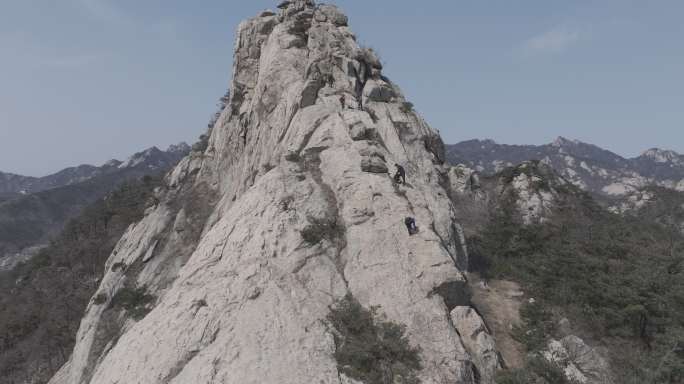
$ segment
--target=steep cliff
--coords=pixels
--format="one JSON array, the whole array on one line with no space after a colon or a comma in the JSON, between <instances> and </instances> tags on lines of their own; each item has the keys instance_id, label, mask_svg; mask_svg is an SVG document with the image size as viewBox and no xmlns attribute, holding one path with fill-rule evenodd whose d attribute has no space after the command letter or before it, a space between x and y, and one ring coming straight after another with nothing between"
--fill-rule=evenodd
<instances>
[{"instance_id":1,"label":"steep cliff","mask_svg":"<svg viewBox=\"0 0 684 384\"><path fill-rule=\"evenodd\" d=\"M455 210L445 189L449 184L441 138L407 104L399 88L382 75L382 64L373 51L359 46L344 14L334 6L300 0L283 2L278 12L265 11L258 17L241 23L237 33L230 101L213 128L205 153L191 153L165 178L165 186L157 190L157 203L140 222L130 227L108 260L105 275L82 320L72 357L51 383L351 383L339 370L334 358L335 338L325 319L336 300L351 294L366 308L377 306L377 312L389 321L405 326L409 344L420 349L421 370L416 374L423 383L475 383L479 374L449 314L452 310L470 305L463 274L467 261ZM407 184L396 185L388 173L396 162L407 169ZM415 217L420 232L410 237L403 222L406 217Z\"/></svg>"}]
</instances>

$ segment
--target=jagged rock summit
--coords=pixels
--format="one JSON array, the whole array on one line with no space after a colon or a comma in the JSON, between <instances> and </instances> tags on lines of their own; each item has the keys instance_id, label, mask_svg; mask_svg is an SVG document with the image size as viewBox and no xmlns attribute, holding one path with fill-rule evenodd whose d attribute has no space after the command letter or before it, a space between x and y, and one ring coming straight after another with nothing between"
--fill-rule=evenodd
<instances>
[{"instance_id":1,"label":"jagged rock summit","mask_svg":"<svg viewBox=\"0 0 684 384\"><path fill-rule=\"evenodd\" d=\"M106 273L81 322L72 358L50 382L54 384L165 383L353 383L337 370L333 332L325 320L332 303L350 293L365 307L379 306L378 311L390 321L405 325L409 342L420 349L421 370L417 374L423 383L476 383L477 369L449 315L455 307L469 306L462 271L468 261L454 209L443 186L449 185L441 138L411 108L398 88L382 75L382 65L372 50L360 48L348 25L347 17L336 7L302 0L282 2L279 13L268 11L240 24L235 45L231 99L212 130L206 152L192 152L167 176L145 218L126 232L107 262ZM398 162L407 170L407 185L395 185L387 172ZM416 217L419 233L410 237L403 222L406 216Z\"/></svg>"}]
</instances>

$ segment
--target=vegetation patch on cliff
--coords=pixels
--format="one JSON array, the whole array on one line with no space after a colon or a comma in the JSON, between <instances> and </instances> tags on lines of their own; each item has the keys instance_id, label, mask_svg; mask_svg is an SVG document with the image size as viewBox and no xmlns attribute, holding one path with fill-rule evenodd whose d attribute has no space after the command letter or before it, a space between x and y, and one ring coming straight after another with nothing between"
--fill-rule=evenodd
<instances>
[{"instance_id":1,"label":"vegetation patch on cliff","mask_svg":"<svg viewBox=\"0 0 684 384\"><path fill-rule=\"evenodd\" d=\"M103 274L105 262L119 239L129 225L141 219L155 187L159 185L161 179L148 177L141 181L129 182L114 192L85 209L80 216L68 223L60 235L35 257L12 270L0 273L0 368L0 376L8 383L18 382L45 383L68 359L74 344L81 317ZM105 304L107 297L94 297L94 304Z\"/></svg>"},{"instance_id":2,"label":"vegetation patch on cliff","mask_svg":"<svg viewBox=\"0 0 684 384\"><path fill-rule=\"evenodd\" d=\"M411 346L405 335L405 326L381 319L377 312L377 306L366 310L352 295L348 295L333 305L327 318L329 324L333 329L336 348L334 356L337 362L339 371L348 377L366 384L386 384L399 383L414 384L421 383L416 374L421 370L420 350Z\"/></svg>"},{"instance_id":3,"label":"vegetation patch on cliff","mask_svg":"<svg viewBox=\"0 0 684 384\"><path fill-rule=\"evenodd\" d=\"M117 292L112 299L111 306L114 308L119 308L125 310L132 317L137 320L141 319L150 311L149 306L155 299L155 297L147 292L147 288L143 286L144 287L133 288L125 287Z\"/></svg>"}]
</instances>

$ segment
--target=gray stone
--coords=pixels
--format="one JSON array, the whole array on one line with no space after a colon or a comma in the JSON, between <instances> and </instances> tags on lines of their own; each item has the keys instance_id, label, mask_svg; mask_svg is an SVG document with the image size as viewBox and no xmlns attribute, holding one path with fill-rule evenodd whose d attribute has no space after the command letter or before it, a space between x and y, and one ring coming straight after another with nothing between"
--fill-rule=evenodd
<instances>
[{"instance_id":1,"label":"gray stone","mask_svg":"<svg viewBox=\"0 0 684 384\"><path fill-rule=\"evenodd\" d=\"M479 372L481 384L495 384L496 371L502 368L495 341L484 322L477 312L471 307L460 306L453 309L450 316L461 337L464 344L473 359L473 363Z\"/></svg>"},{"instance_id":2,"label":"gray stone","mask_svg":"<svg viewBox=\"0 0 684 384\"><path fill-rule=\"evenodd\" d=\"M348 25L348 18L337 6L327 4L323 4L317 8L316 13L320 15L317 19L325 19L322 21L329 21L335 25L340 27Z\"/></svg>"},{"instance_id":3,"label":"gray stone","mask_svg":"<svg viewBox=\"0 0 684 384\"><path fill-rule=\"evenodd\" d=\"M380 102L389 102L393 100L397 96L393 88L381 80L372 79L367 81L363 91L364 99L371 101Z\"/></svg>"},{"instance_id":4,"label":"gray stone","mask_svg":"<svg viewBox=\"0 0 684 384\"><path fill-rule=\"evenodd\" d=\"M345 124L347 124L351 138L356 141L361 140L374 140L377 136L377 130L372 120L368 114L362 111L356 110L344 111L343 117Z\"/></svg>"},{"instance_id":5,"label":"gray stone","mask_svg":"<svg viewBox=\"0 0 684 384\"><path fill-rule=\"evenodd\" d=\"M364 172L377 173L384 173L384 174L388 173L388 169L385 160L377 156L368 156L362 158L361 164L361 168Z\"/></svg>"},{"instance_id":6,"label":"gray stone","mask_svg":"<svg viewBox=\"0 0 684 384\"><path fill-rule=\"evenodd\" d=\"M319 79L311 79L306 82L302 91L300 104L300 108L304 108L309 106L315 104L318 94L319 90L324 86L323 82Z\"/></svg>"},{"instance_id":7,"label":"gray stone","mask_svg":"<svg viewBox=\"0 0 684 384\"><path fill-rule=\"evenodd\" d=\"M559 340L550 340L545 351L541 354L549 361L558 364L564 371L567 378L583 384L610 384L614 383L607 360L597 349L588 345L580 338L574 335L570 335Z\"/></svg>"}]
</instances>

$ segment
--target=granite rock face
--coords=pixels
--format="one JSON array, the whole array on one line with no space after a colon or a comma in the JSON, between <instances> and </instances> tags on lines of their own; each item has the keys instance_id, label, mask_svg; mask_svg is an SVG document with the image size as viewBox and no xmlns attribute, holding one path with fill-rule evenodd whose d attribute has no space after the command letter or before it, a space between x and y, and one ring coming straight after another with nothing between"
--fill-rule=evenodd
<instances>
[{"instance_id":1,"label":"granite rock face","mask_svg":"<svg viewBox=\"0 0 684 384\"><path fill-rule=\"evenodd\" d=\"M140 223L130 227L107 262L107 272L82 321L70 363L52 380L52 384L112 383L343 383L352 382L339 373L333 355L336 346L325 320L330 305L350 292L365 306L375 306L389 320L405 325L410 342L421 349L422 370L418 375L424 384L475 383L474 361L448 315L458 305L468 305L462 269L467 261L460 226L455 223L456 212L443 186L449 183L448 171L440 157L438 133L405 106L406 102L398 87L381 75L382 66L372 51L361 49L347 26L346 16L334 6L317 6L311 1L283 1L279 13L267 12L240 24L236 38L231 98L213 130L205 153L191 153L166 178L165 187L158 190L157 203ZM397 162L407 170L407 184L395 185L386 169ZM141 292L140 301L121 309L121 292ZM414 216L421 232L409 237L403 218Z\"/></svg>"},{"instance_id":2,"label":"granite rock face","mask_svg":"<svg viewBox=\"0 0 684 384\"><path fill-rule=\"evenodd\" d=\"M473 358L473 362L478 372L479 383L484 384L494 384L497 370L502 368L501 360L497 349L496 342L484 321L474 308L465 306L458 306L452 311L450 316L454 325L461 336L466 348Z\"/></svg>"}]
</instances>

